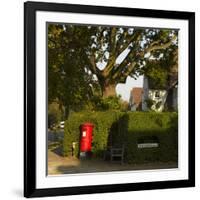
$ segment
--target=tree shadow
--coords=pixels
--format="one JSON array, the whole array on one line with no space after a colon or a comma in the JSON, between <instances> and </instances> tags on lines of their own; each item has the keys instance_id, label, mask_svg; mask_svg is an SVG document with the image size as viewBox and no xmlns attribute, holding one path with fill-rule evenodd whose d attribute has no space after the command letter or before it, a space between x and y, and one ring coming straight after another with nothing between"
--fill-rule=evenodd
<instances>
[{"instance_id":1,"label":"tree shadow","mask_svg":"<svg viewBox=\"0 0 200 200\"><path fill-rule=\"evenodd\" d=\"M63 151L61 145L59 145L59 146L51 150L53 152L59 156L63 156Z\"/></svg>"},{"instance_id":2,"label":"tree shadow","mask_svg":"<svg viewBox=\"0 0 200 200\"><path fill-rule=\"evenodd\" d=\"M126 142L126 135L128 131L128 124L129 118L128 114L125 114L123 115L113 123L110 129L108 137L107 146L114 146L119 147L125 144Z\"/></svg>"},{"instance_id":3,"label":"tree shadow","mask_svg":"<svg viewBox=\"0 0 200 200\"><path fill-rule=\"evenodd\" d=\"M60 156L63 156L62 143L64 135L64 131L50 132L49 130L48 135L48 150L49 150Z\"/></svg>"},{"instance_id":4,"label":"tree shadow","mask_svg":"<svg viewBox=\"0 0 200 200\"><path fill-rule=\"evenodd\" d=\"M166 125L162 124L163 122L159 119L157 123L158 128L154 127L148 126L133 129L128 128L130 123L129 114L125 113L113 123L110 129L106 147L104 159L106 160L110 160L110 147L119 148L124 147L124 155L123 159L124 163L129 163L129 164L133 163L137 164L156 162L154 163L163 162L173 162L178 163L178 117L176 115L172 115ZM148 121L145 122L148 124Z\"/></svg>"},{"instance_id":5,"label":"tree shadow","mask_svg":"<svg viewBox=\"0 0 200 200\"><path fill-rule=\"evenodd\" d=\"M128 128L128 124L129 118L128 114L125 113L114 122L111 127L109 133L107 140L107 146L105 150L104 160L110 160L111 152L111 148L122 149L124 155L126 152L126 148ZM117 160L120 158L115 158L117 162Z\"/></svg>"}]
</instances>

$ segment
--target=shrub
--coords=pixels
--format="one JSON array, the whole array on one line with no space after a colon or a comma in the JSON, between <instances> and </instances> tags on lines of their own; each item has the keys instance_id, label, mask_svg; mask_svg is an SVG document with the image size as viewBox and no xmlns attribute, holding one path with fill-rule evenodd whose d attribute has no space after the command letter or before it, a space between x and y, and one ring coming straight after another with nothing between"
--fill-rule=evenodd
<instances>
[{"instance_id":1,"label":"shrub","mask_svg":"<svg viewBox=\"0 0 200 200\"><path fill-rule=\"evenodd\" d=\"M102 99L102 106L103 110L107 110L110 109L115 110L119 110L121 107L120 96L110 96Z\"/></svg>"},{"instance_id":2,"label":"shrub","mask_svg":"<svg viewBox=\"0 0 200 200\"><path fill-rule=\"evenodd\" d=\"M85 110L102 111L108 111L112 110L119 111L127 111L129 106L128 102L122 100L120 95L116 96L110 96L102 98L101 96L93 96L90 102L89 101L87 106L85 106Z\"/></svg>"},{"instance_id":3,"label":"shrub","mask_svg":"<svg viewBox=\"0 0 200 200\"><path fill-rule=\"evenodd\" d=\"M159 161L177 161L178 153L178 117L177 113L167 112L169 113L141 112L121 112L117 111L95 112L90 112L86 111L84 112L76 113L72 113L68 119L65 124L65 132L63 146L63 151L65 156L70 155L72 142L77 142L79 145L79 137L80 133L79 128L80 124L86 122L90 122L95 125L93 133L93 138L92 149L93 155L98 157L102 157L105 150L109 145L118 146L124 145L125 149L125 161L129 163L141 163ZM138 148L138 143L144 143L147 142L158 142L159 146L155 148ZM78 150L77 155L78 157Z\"/></svg>"}]
</instances>

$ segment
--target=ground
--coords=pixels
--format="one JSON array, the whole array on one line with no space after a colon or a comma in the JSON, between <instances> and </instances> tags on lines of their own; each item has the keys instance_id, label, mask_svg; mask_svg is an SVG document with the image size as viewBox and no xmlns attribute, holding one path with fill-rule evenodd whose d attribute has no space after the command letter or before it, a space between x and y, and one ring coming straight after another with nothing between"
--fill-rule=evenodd
<instances>
[{"instance_id":1,"label":"ground","mask_svg":"<svg viewBox=\"0 0 200 200\"><path fill-rule=\"evenodd\" d=\"M177 168L178 166L176 162L161 163L161 162L152 163L138 164L131 164L123 163L125 164L120 164L120 162L116 162L104 161L103 159L99 159L95 158L81 160L75 157L69 156L71 157L63 157L62 155L62 151L60 147L62 139L64 134L63 130L60 130L55 133L51 131L49 131L48 136L48 175L65 174L82 173L103 172L115 171L136 170L143 170L158 169L162 169Z\"/></svg>"},{"instance_id":2,"label":"ground","mask_svg":"<svg viewBox=\"0 0 200 200\"><path fill-rule=\"evenodd\" d=\"M81 160L77 158L70 156L72 157L65 157L61 156L58 148L53 148L51 147L48 151L48 174L50 175L63 174L82 173L103 172L113 171L134 170L143 170L156 169L177 168L177 163L169 162L171 163L157 163L137 164L130 164L124 163L122 166L119 162L111 163L110 161L106 161L99 159L93 159L95 158L85 160Z\"/></svg>"}]
</instances>

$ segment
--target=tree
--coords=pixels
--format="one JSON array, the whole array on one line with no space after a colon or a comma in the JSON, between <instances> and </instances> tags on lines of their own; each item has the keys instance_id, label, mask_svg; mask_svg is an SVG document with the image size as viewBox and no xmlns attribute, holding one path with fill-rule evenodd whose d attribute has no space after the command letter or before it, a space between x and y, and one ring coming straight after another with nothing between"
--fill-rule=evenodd
<instances>
[{"instance_id":1,"label":"tree","mask_svg":"<svg viewBox=\"0 0 200 200\"><path fill-rule=\"evenodd\" d=\"M145 75L148 79L148 84L150 89L163 90L165 90L165 95L161 98L160 99L155 101L151 99L147 99L146 102L148 108L153 108L153 110L158 110L162 111L164 105L166 110L172 110L177 109L177 108L173 106L174 99L172 98L176 98L177 92L176 88L178 83L178 47L176 46L172 46L174 47L169 48L165 54L165 56L159 59L149 60L147 61L145 66L143 69Z\"/></svg>"},{"instance_id":2,"label":"tree","mask_svg":"<svg viewBox=\"0 0 200 200\"><path fill-rule=\"evenodd\" d=\"M173 48L167 49L167 53L165 53L165 56L159 59L150 60L146 61L145 67L142 68L144 74L148 77L151 90L152 89L164 89L168 91L174 87L178 82L178 48L177 46L173 46Z\"/></svg>"},{"instance_id":3,"label":"tree","mask_svg":"<svg viewBox=\"0 0 200 200\"><path fill-rule=\"evenodd\" d=\"M85 52L88 45L89 35L89 31L88 27L84 27L68 26L53 24L49 24L48 27L48 98L49 104L55 101L60 105L60 109L67 115L70 109L76 110L77 109L84 105L91 95L92 91L90 84L94 86L97 81L93 80L92 74L88 73L88 71L86 67L88 58L85 59L86 55Z\"/></svg>"},{"instance_id":4,"label":"tree","mask_svg":"<svg viewBox=\"0 0 200 200\"><path fill-rule=\"evenodd\" d=\"M162 56L164 59L166 55L177 46L177 31L171 30L148 29L113 27L106 27L100 26L96 28L96 34L92 37L93 41L91 49L89 51L89 59L92 65L89 65L90 69L98 78L99 83L101 87L103 97L111 96L115 95L115 88L118 83L125 83L128 76L135 78L140 74L145 73L146 68L145 67L148 60L154 59L159 60ZM100 70L97 64L102 61L104 64L104 68Z\"/></svg>"},{"instance_id":5,"label":"tree","mask_svg":"<svg viewBox=\"0 0 200 200\"><path fill-rule=\"evenodd\" d=\"M173 55L177 48L177 36L178 32L174 30L153 29L121 27L101 26L60 25L50 24L48 28L48 55L49 85L49 101L56 100L57 98L61 105L69 106L75 109L88 101L95 91L98 91L98 85L101 89L101 97L116 96L115 88L118 83L125 83L128 76L135 78L141 74L145 74L151 60L155 60L159 62L166 62L170 63L170 59L164 60L166 58ZM173 59L177 60L177 56L173 56Z\"/></svg>"}]
</instances>

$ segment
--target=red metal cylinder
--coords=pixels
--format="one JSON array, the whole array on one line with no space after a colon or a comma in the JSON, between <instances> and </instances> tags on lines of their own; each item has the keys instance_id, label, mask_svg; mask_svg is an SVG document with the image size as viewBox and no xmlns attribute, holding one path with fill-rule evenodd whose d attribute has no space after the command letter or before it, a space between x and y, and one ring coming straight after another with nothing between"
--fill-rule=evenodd
<instances>
[{"instance_id":1,"label":"red metal cylinder","mask_svg":"<svg viewBox=\"0 0 200 200\"><path fill-rule=\"evenodd\" d=\"M80 125L80 152L91 152L92 148L92 134L94 126L93 124L86 122L88 123L84 123Z\"/></svg>"}]
</instances>

